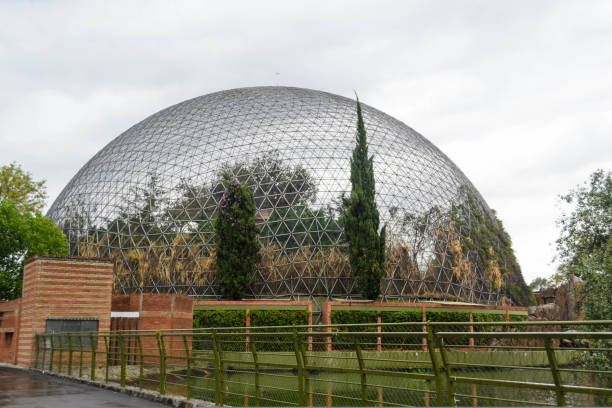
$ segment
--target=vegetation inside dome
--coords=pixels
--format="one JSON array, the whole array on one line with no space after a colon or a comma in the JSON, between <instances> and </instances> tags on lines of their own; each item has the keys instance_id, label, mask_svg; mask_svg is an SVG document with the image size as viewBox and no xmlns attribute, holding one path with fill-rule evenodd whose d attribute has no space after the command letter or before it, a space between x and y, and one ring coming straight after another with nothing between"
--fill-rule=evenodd
<instances>
[{"instance_id":1,"label":"vegetation inside dome","mask_svg":"<svg viewBox=\"0 0 612 408\"><path fill-rule=\"evenodd\" d=\"M87 221L92 218L85 212L76 212L60 225L70 240L71 251L80 255L111 257L115 263L115 292L137 291L180 292L202 297L214 297L218 295L215 279L216 260L213 225L218 201L223 193L221 174L226 172L247 185L254 193L260 230L261 256L256 269L250 297L310 296L359 297L351 275L340 214L341 204L319 208L314 205L317 189L316 179L303 167L289 165L273 154L266 154L250 162L239 162L224 166L213 181L203 185L181 180L174 189L162 188L157 175L151 174L145 187L133 189L130 200L104 225L93 226ZM467 301L478 303L500 303L504 293L517 305L529 305L532 300L511 247L511 242L499 219L479 201L471 189L464 187L461 192L462 201L445 210L436 206L423 213L401 213L396 207L389 210L392 217L401 217L399 230L387 239L387 267L382 282L383 299Z\"/></svg>"}]
</instances>

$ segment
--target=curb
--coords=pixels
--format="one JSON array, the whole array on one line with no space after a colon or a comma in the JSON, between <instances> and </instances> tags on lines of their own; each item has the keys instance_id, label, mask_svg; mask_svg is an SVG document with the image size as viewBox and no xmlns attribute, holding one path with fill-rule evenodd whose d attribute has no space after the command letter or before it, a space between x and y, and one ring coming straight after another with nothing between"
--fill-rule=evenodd
<instances>
[{"instance_id":1,"label":"curb","mask_svg":"<svg viewBox=\"0 0 612 408\"><path fill-rule=\"evenodd\" d=\"M106 383L79 378L44 370L33 368L28 368L10 364L0 363L0 367L5 367L17 369L50 376L69 381L120 393L150 401L161 403L176 408L208 408L217 407L214 403L207 401L195 399L187 399L181 396L163 395L156 391L143 389L142 391L137 387L130 386L122 387L118 383L112 382Z\"/></svg>"}]
</instances>

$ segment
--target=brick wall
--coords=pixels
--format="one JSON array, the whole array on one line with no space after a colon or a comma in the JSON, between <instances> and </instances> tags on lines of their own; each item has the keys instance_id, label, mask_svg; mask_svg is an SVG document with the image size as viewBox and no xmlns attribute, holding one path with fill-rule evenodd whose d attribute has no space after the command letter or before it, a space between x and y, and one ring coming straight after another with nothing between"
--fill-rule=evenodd
<instances>
[{"instance_id":1,"label":"brick wall","mask_svg":"<svg viewBox=\"0 0 612 408\"><path fill-rule=\"evenodd\" d=\"M187 295L169 294L133 294L129 295L114 295L112 298L112 312L139 312L138 330L193 329L193 301L191 297Z\"/></svg>"},{"instance_id":2,"label":"brick wall","mask_svg":"<svg viewBox=\"0 0 612 408\"><path fill-rule=\"evenodd\" d=\"M113 295L112 300L112 312L139 312L137 326L139 330L152 331L174 329L193 329L193 300L189 295L167 294L133 294L129 295ZM172 337L166 341L167 353L171 355L184 355L185 347L182 337ZM141 338L144 354L154 354L158 348L157 342L154 337L149 336ZM153 364L158 362L157 358L147 357L144 363ZM191 349L191 339L188 339L188 349ZM175 363L171 358L168 363Z\"/></svg>"},{"instance_id":3,"label":"brick wall","mask_svg":"<svg viewBox=\"0 0 612 408\"><path fill-rule=\"evenodd\" d=\"M19 328L21 298L16 300L0 302L0 362L10 363L12 364L16 363L17 339Z\"/></svg>"},{"instance_id":4,"label":"brick wall","mask_svg":"<svg viewBox=\"0 0 612 408\"><path fill-rule=\"evenodd\" d=\"M18 337L17 364L25 366L32 364L34 344L34 335L45 331L47 317L98 317L100 331L110 330L111 299L113 275L113 265L109 260L97 258L41 256L30 259L25 263L21 304L21 321Z\"/></svg>"}]
</instances>

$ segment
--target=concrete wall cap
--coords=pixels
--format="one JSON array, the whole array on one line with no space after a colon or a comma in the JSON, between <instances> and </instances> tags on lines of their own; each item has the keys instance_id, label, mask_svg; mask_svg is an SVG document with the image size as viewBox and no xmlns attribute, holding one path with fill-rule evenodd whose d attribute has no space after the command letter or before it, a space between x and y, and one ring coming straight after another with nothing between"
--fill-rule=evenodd
<instances>
[{"instance_id":1,"label":"concrete wall cap","mask_svg":"<svg viewBox=\"0 0 612 408\"><path fill-rule=\"evenodd\" d=\"M65 261L76 262L101 263L111 264L112 260L109 258L87 257L79 256L51 255L38 255L40 256L35 256L28 259L24 262L24 266L28 264L37 260Z\"/></svg>"}]
</instances>

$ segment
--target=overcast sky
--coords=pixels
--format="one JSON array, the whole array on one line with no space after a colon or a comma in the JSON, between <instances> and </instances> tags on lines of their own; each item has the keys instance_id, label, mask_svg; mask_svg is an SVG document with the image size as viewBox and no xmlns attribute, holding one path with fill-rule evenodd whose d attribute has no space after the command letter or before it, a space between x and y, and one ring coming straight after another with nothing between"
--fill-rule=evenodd
<instances>
[{"instance_id":1,"label":"overcast sky","mask_svg":"<svg viewBox=\"0 0 612 408\"><path fill-rule=\"evenodd\" d=\"M275 84L316 89L351 97L357 89L362 100L406 123L432 141L462 169L505 223L527 281L552 274L553 241L558 236L556 196L585 181L596 168L612 169L612 1L408 1L240 2L116 1L86 2L0 1L0 166L15 161L39 179L47 179L50 205L67 182L90 157L127 128L160 109L189 98L229 88Z\"/></svg>"}]
</instances>

